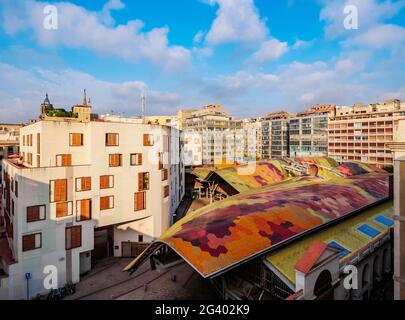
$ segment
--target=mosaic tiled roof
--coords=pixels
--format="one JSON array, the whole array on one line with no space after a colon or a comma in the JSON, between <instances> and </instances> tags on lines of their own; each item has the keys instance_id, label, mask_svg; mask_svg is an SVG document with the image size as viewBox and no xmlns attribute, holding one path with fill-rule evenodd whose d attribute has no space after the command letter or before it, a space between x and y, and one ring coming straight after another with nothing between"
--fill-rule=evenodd
<instances>
[{"instance_id":1,"label":"mosaic tiled roof","mask_svg":"<svg viewBox=\"0 0 405 320\"><path fill-rule=\"evenodd\" d=\"M205 179L209 174L212 170L212 168L204 167L197 167L192 170L192 173L202 180L206 180Z\"/></svg>"},{"instance_id":2,"label":"mosaic tiled roof","mask_svg":"<svg viewBox=\"0 0 405 320\"><path fill-rule=\"evenodd\" d=\"M186 216L171 227L154 245L161 243L167 244L204 277L211 277L245 260L267 252L288 240L301 235L310 230L333 221L362 209L388 197L389 191L388 174L365 174L345 178L337 177L327 180L317 177L303 177L256 189L223 200L195 211ZM134 264L130 264L127 269L131 269Z\"/></svg>"},{"instance_id":3,"label":"mosaic tiled roof","mask_svg":"<svg viewBox=\"0 0 405 320\"><path fill-rule=\"evenodd\" d=\"M355 175L368 173L372 172L381 173L386 173L386 171L374 165L357 162L346 162L339 165L336 169L337 171L346 176L350 176Z\"/></svg>"},{"instance_id":4,"label":"mosaic tiled roof","mask_svg":"<svg viewBox=\"0 0 405 320\"><path fill-rule=\"evenodd\" d=\"M253 165L242 165L234 167L229 167L217 170L214 173L218 175L240 193L256 188L259 188L269 184L278 183L290 177L282 166L284 162L281 160L272 160L268 162L258 162Z\"/></svg>"},{"instance_id":5,"label":"mosaic tiled roof","mask_svg":"<svg viewBox=\"0 0 405 320\"><path fill-rule=\"evenodd\" d=\"M300 163L311 163L325 167L333 168L338 166L338 164L334 159L327 157L315 157L311 158L303 157L296 157L298 158L294 158L294 160Z\"/></svg>"},{"instance_id":6,"label":"mosaic tiled roof","mask_svg":"<svg viewBox=\"0 0 405 320\"><path fill-rule=\"evenodd\" d=\"M365 223L375 229L381 232L379 238L389 232L389 227L377 222L375 218L381 215L392 220L394 211L392 200L390 201L369 209L342 222L334 226L319 232L300 241L294 243L288 246L268 255L266 259L270 263L293 284L295 284L295 265L300 258L306 251L314 241L321 241L327 244L334 243L347 250L347 254L342 255L340 259L342 261L349 260L358 254L359 250L365 248L372 242L376 240L365 235L357 231L357 227Z\"/></svg>"}]
</instances>

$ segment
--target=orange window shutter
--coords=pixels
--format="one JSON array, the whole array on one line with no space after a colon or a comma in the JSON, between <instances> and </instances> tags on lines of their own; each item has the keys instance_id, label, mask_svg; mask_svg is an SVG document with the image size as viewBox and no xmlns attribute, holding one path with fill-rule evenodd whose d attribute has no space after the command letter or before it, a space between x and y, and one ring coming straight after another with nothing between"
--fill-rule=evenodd
<instances>
[{"instance_id":1,"label":"orange window shutter","mask_svg":"<svg viewBox=\"0 0 405 320\"><path fill-rule=\"evenodd\" d=\"M143 173L138 173L138 190L141 191L143 190Z\"/></svg>"},{"instance_id":2,"label":"orange window shutter","mask_svg":"<svg viewBox=\"0 0 405 320\"><path fill-rule=\"evenodd\" d=\"M57 203L56 206L56 218L59 218L68 216L68 203Z\"/></svg>"},{"instance_id":3,"label":"orange window shutter","mask_svg":"<svg viewBox=\"0 0 405 320\"><path fill-rule=\"evenodd\" d=\"M80 206L81 210L80 215L80 220L89 220L90 218L90 200L82 200Z\"/></svg>"},{"instance_id":4,"label":"orange window shutter","mask_svg":"<svg viewBox=\"0 0 405 320\"><path fill-rule=\"evenodd\" d=\"M100 210L104 210L109 209L109 197L100 197Z\"/></svg>"},{"instance_id":5,"label":"orange window shutter","mask_svg":"<svg viewBox=\"0 0 405 320\"><path fill-rule=\"evenodd\" d=\"M140 154L142 153L138 154L138 164L141 165L142 165L142 154Z\"/></svg>"},{"instance_id":6,"label":"orange window shutter","mask_svg":"<svg viewBox=\"0 0 405 320\"><path fill-rule=\"evenodd\" d=\"M148 140L147 134L144 134L143 137L143 145L145 146L149 145L147 144Z\"/></svg>"},{"instance_id":7,"label":"orange window shutter","mask_svg":"<svg viewBox=\"0 0 405 320\"><path fill-rule=\"evenodd\" d=\"M101 189L105 189L109 187L109 176L101 176L100 179L100 187Z\"/></svg>"},{"instance_id":8,"label":"orange window shutter","mask_svg":"<svg viewBox=\"0 0 405 320\"><path fill-rule=\"evenodd\" d=\"M91 190L91 177L84 177L82 178L81 179L81 190L83 191L87 191Z\"/></svg>"},{"instance_id":9,"label":"orange window shutter","mask_svg":"<svg viewBox=\"0 0 405 320\"><path fill-rule=\"evenodd\" d=\"M66 201L67 199L67 180L65 179L61 180L55 180L54 183L54 190L55 188L54 195L54 202Z\"/></svg>"}]
</instances>

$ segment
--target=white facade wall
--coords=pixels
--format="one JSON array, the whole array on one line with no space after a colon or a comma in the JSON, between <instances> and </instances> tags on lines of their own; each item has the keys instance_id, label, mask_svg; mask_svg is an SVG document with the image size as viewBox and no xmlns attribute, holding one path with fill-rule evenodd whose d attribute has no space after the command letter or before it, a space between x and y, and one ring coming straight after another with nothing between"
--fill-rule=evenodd
<instances>
[{"instance_id":1,"label":"white facade wall","mask_svg":"<svg viewBox=\"0 0 405 320\"><path fill-rule=\"evenodd\" d=\"M68 281L78 282L80 278L80 253L91 251L94 247L94 228L110 226L114 226L114 255L119 256L121 252L120 243L127 241L138 241L138 235L143 235L143 242L149 242L157 238L170 226L173 214L184 194L184 170L179 131L173 128L154 125L128 123L98 122L82 123L42 121L25 127L21 131L21 135L33 135L33 146L21 145L21 153L32 153L32 167L25 163L29 168L18 167L7 161L3 161L3 167L14 180L18 182L18 198L11 191L11 196L14 201L14 240L9 239L10 245L17 263L10 266L8 281L3 280L0 289L0 298L24 298L26 294L24 274L29 271L32 275L30 294L34 295L42 290L43 268L47 265L55 265L58 269L58 285L62 286ZM67 200L72 202L73 215L65 218L56 218L56 203L50 203L50 181L57 179L68 179ZM134 195L138 190L138 172L149 172L150 176L149 188L146 192L146 209L134 212ZM65 240L65 230L68 225L82 225L82 247L66 251ZM42 232L42 248L22 253L22 235ZM82 199L91 199L92 220L78 222L76 218L76 201ZM27 207L36 205L46 205L46 220L37 222L26 223ZM91 191L76 192L75 178L91 177ZM72 167L56 167L56 154L72 154ZM69 147L69 133L82 133L84 142L80 147ZM100 179L101 175L114 175L114 187L110 189L100 189ZM100 211L100 200L101 196L114 196L114 205L112 209ZM105 145L105 133L119 133L119 146L110 147ZM164 167L168 169L168 181L162 181L162 172L158 166L158 152L164 152ZM109 167L109 154L122 153L122 167ZM142 153L143 157L142 165L130 166L130 157L131 153ZM152 134L154 138L154 146L143 146L143 134ZM169 186L169 196L164 198L164 186ZM39 132L41 141L38 155L37 136ZM168 137L169 145L165 146L164 136ZM40 159L40 168L37 162L37 154ZM174 152L177 157L170 157Z\"/></svg>"}]
</instances>

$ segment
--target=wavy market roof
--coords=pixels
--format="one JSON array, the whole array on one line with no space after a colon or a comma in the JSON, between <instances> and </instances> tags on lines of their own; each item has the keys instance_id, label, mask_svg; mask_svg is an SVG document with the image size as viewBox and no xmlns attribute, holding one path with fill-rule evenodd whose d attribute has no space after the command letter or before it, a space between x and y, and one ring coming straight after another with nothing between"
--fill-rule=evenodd
<instances>
[{"instance_id":1,"label":"wavy market roof","mask_svg":"<svg viewBox=\"0 0 405 320\"><path fill-rule=\"evenodd\" d=\"M290 177L283 167L284 161L282 160L272 160L267 162L259 162L252 165L242 165L234 167L229 167L210 172L210 175L205 179L208 179L215 174L219 176L240 193L251 190L251 189L263 187L263 186L280 182Z\"/></svg>"},{"instance_id":2,"label":"wavy market roof","mask_svg":"<svg viewBox=\"0 0 405 320\"><path fill-rule=\"evenodd\" d=\"M256 189L223 200L195 211L186 216L171 227L159 240L152 244L151 248L164 244L168 245L204 277L212 277L244 261L262 254L306 233L363 209L387 198L389 194L389 183L387 174L364 174L345 178L337 177L328 180L318 177L303 177ZM125 270L130 270L145 257L138 257Z\"/></svg>"},{"instance_id":3,"label":"wavy market roof","mask_svg":"<svg viewBox=\"0 0 405 320\"><path fill-rule=\"evenodd\" d=\"M332 227L301 240L268 255L266 260L282 274L288 279L291 284L295 284L295 265L300 258L306 251L314 241L321 241L325 243L339 248L343 250L340 259L342 262L354 258L360 251L369 246L373 242L377 240L358 231L358 227L365 224L380 232L378 239L389 232L390 227L379 222L381 216L385 217L388 221L392 221L394 211L392 201L389 201L366 211Z\"/></svg>"}]
</instances>

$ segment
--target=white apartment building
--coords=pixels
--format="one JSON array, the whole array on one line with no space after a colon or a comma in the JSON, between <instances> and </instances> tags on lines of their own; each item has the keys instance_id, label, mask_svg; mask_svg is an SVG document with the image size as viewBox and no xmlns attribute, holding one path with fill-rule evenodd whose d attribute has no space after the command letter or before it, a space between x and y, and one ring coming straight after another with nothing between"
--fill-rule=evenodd
<instances>
[{"instance_id":1,"label":"white apartment building","mask_svg":"<svg viewBox=\"0 0 405 320\"><path fill-rule=\"evenodd\" d=\"M243 142L244 150L243 148L244 161L254 161L262 159L262 123L260 118L253 118L251 119L246 119L242 120L243 134Z\"/></svg>"},{"instance_id":2,"label":"white apartment building","mask_svg":"<svg viewBox=\"0 0 405 320\"><path fill-rule=\"evenodd\" d=\"M4 124L0 123L0 169L1 167L1 160L8 157L9 155L18 154L19 140L19 131L22 125L16 124Z\"/></svg>"},{"instance_id":3,"label":"white apartment building","mask_svg":"<svg viewBox=\"0 0 405 320\"><path fill-rule=\"evenodd\" d=\"M200 110L190 113L183 127L184 140L187 141L185 148L186 157L187 161L184 165L195 165L230 162L243 162L243 131L241 121L233 119L220 105L215 104L205 106Z\"/></svg>"},{"instance_id":4,"label":"white apartment building","mask_svg":"<svg viewBox=\"0 0 405 320\"><path fill-rule=\"evenodd\" d=\"M182 158L182 147L179 130L170 127L137 123L133 121L93 120L89 120L91 107L86 103L72 108L80 114L74 117L48 118L21 128L21 159L3 159L0 223L0 269L4 274L0 279L0 299L16 299L25 298L27 294L25 275L29 274L29 292L31 297L44 290L44 267L56 266L58 287L62 286L69 281L78 282L81 275L90 271L92 260L109 256L136 256L148 243L161 236L172 223L174 213L184 194L184 164ZM5 231L2 235L2 226Z\"/></svg>"},{"instance_id":5,"label":"white apartment building","mask_svg":"<svg viewBox=\"0 0 405 320\"><path fill-rule=\"evenodd\" d=\"M300 157L323 157L328 155L328 117L334 114L335 109L335 105L316 105L311 108L303 112L298 113L297 116L289 119L289 153L291 158Z\"/></svg>"},{"instance_id":6,"label":"white apartment building","mask_svg":"<svg viewBox=\"0 0 405 320\"><path fill-rule=\"evenodd\" d=\"M280 112L273 112L268 114L263 118L262 125L262 159L268 159L284 157L289 157L289 126L288 119L294 116L294 114L287 112L282 111Z\"/></svg>"}]
</instances>

